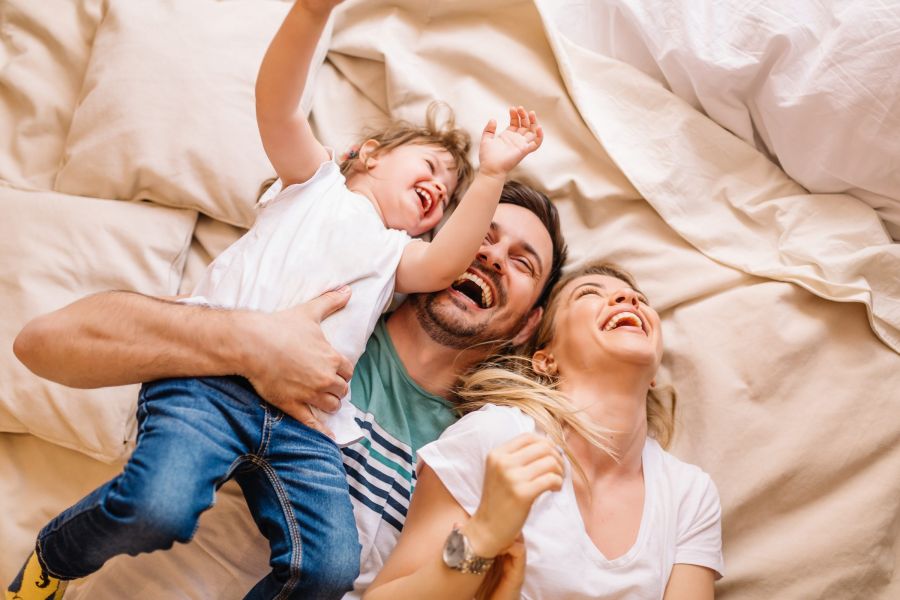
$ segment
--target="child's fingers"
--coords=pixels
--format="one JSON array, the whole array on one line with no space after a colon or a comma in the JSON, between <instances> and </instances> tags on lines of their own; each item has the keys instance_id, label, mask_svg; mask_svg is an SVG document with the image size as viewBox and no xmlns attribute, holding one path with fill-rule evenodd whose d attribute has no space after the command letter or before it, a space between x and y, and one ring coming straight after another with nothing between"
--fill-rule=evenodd
<instances>
[{"instance_id":1,"label":"child's fingers","mask_svg":"<svg viewBox=\"0 0 900 600\"><path fill-rule=\"evenodd\" d=\"M490 119L486 125L483 131L483 137L494 137L495 133L496 133L497 123L495 119Z\"/></svg>"},{"instance_id":2,"label":"child's fingers","mask_svg":"<svg viewBox=\"0 0 900 600\"><path fill-rule=\"evenodd\" d=\"M530 128L530 124L531 124L528 112L522 106L518 106L517 111L519 122L521 128Z\"/></svg>"},{"instance_id":3,"label":"child's fingers","mask_svg":"<svg viewBox=\"0 0 900 600\"><path fill-rule=\"evenodd\" d=\"M510 122L509 125L512 128L518 129L520 126L519 120L519 116L516 107L509 107Z\"/></svg>"},{"instance_id":4,"label":"child's fingers","mask_svg":"<svg viewBox=\"0 0 900 600\"><path fill-rule=\"evenodd\" d=\"M542 126L538 125L534 129L534 133L535 137L534 141L537 147L538 147L542 144L544 135L543 134Z\"/></svg>"}]
</instances>

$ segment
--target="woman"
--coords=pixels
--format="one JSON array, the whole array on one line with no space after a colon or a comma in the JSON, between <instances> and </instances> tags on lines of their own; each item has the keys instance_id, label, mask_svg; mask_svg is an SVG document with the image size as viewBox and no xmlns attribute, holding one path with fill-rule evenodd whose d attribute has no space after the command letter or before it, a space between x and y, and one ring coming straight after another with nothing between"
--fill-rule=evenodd
<instances>
[{"instance_id":1,"label":"woman","mask_svg":"<svg viewBox=\"0 0 900 600\"><path fill-rule=\"evenodd\" d=\"M710 476L662 450L672 435L672 416L651 393L662 356L662 334L659 318L628 274L611 265L592 263L569 274L558 283L550 299L547 315L531 346L530 360L516 372L495 367L473 373L459 392L469 413L421 451L417 485L399 544L366 595L366 599L441 598L471 598L477 595L494 598L651 598L700 600L714 597L714 579L722 575L720 502ZM485 577L496 557L501 556L490 577ZM502 366L516 362L511 359L499 359Z\"/></svg>"}]
</instances>

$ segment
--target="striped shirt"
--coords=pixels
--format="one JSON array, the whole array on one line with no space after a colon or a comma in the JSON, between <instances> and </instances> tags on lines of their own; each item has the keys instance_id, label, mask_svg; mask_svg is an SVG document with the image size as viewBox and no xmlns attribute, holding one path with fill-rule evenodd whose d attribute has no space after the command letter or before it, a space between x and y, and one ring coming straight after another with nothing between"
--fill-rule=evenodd
<instances>
[{"instance_id":1,"label":"striped shirt","mask_svg":"<svg viewBox=\"0 0 900 600\"><path fill-rule=\"evenodd\" d=\"M412 380L400 360L382 320L377 324L364 353L356 365L351 382L351 400L356 409L356 418L365 435L360 441L342 449L347 477L362 549L360 574L352 591L344 599L359 598L380 570L396 543L403 525L416 481L415 472L416 454L421 447L437 439L445 429L457 419L452 404L442 398L427 392Z\"/></svg>"}]
</instances>

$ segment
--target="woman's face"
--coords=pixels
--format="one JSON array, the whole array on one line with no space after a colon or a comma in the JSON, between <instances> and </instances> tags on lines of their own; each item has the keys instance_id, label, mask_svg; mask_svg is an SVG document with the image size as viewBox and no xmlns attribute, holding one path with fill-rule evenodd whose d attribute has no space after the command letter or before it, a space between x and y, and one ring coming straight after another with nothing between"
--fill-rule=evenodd
<instances>
[{"instance_id":1,"label":"woman's face","mask_svg":"<svg viewBox=\"0 0 900 600\"><path fill-rule=\"evenodd\" d=\"M658 314L648 305L645 297L624 281L608 275L586 275L577 278L567 284L557 298L558 304L555 317L553 336L548 348L560 376L570 376L578 372L586 373L601 368L612 368L623 363L646 368L648 376L652 378L659 366L662 356L662 334Z\"/></svg>"}]
</instances>

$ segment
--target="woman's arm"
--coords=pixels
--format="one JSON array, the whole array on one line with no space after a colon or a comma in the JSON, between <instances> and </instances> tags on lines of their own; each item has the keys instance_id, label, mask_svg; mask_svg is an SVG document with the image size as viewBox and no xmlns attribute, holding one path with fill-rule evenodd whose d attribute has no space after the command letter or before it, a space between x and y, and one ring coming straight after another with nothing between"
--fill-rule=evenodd
<instances>
[{"instance_id":1,"label":"woman's arm","mask_svg":"<svg viewBox=\"0 0 900 600\"><path fill-rule=\"evenodd\" d=\"M317 44L333 9L342 0L296 0L269 46L259 70L256 85L256 104L257 122L265 151L276 172L285 186L305 181L314 175L320 164L328 160L328 153L315 137L300 104Z\"/></svg>"},{"instance_id":2,"label":"woman's arm","mask_svg":"<svg viewBox=\"0 0 900 600\"><path fill-rule=\"evenodd\" d=\"M484 579L483 575L467 574L448 568L442 560L443 544L455 525L469 522L469 516L453 497L434 472L426 464L420 471L403 530L397 545L383 568L364 596L364 600L397 600L423 598L438 600L472 599Z\"/></svg>"},{"instance_id":3,"label":"woman's arm","mask_svg":"<svg viewBox=\"0 0 900 600\"><path fill-rule=\"evenodd\" d=\"M183 304L128 292L108 292L92 295L29 322L16 338L14 348L15 355L37 375L72 387L87 388L121 385L169 377L242 374L252 381L260 395L294 416L306 418L309 411L299 403L309 403L326 410L335 410L346 390L351 371L349 362L335 351L324 338L318 323L326 316L343 307L350 297L349 288L342 292L330 292L307 303L288 310L270 314L249 311L225 310Z\"/></svg>"},{"instance_id":4,"label":"woman's arm","mask_svg":"<svg viewBox=\"0 0 900 600\"><path fill-rule=\"evenodd\" d=\"M446 223L431 242L416 241L406 246L397 270L396 287L399 293L417 293L439 291L451 285L471 264L489 228L509 172L526 156L541 145L543 138L542 129L534 112L528 112L522 107L510 108L510 122L507 129L495 136L496 122L491 120L485 128L479 150L480 166L475 179Z\"/></svg>"},{"instance_id":5,"label":"woman's arm","mask_svg":"<svg viewBox=\"0 0 900 600\"><path fill-rule=\"evenodd\" d=\"M382 570L365 595L366 600L397 600L427 598L441 600L472 599L483 581L484 575L465 574L447 566L442 559L443 544L457 523L478 556L492 558L504 553L517 541L534 500L544 491L560 489L564 467L559 453L546 438L533 434L523 434L491 451L487 459L481 502L471 519L428 465L422 467L399 542ZM516 587L517 582L505 581L503 587Z\"/></svg>"},{"instance_id":6,"label":"woman's arm","mask_svg":"<svg viewBox=\"0 0 900 600\"><path fill-rule=\"evenodd\" d=\"M714 589L715 574L711 569L701 566L686 564L675 564L665 590L664 600L714 600Z\"/></svg>"}]
</instances>

